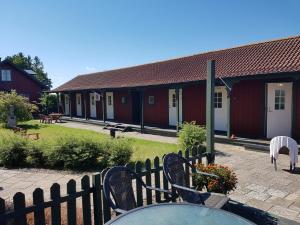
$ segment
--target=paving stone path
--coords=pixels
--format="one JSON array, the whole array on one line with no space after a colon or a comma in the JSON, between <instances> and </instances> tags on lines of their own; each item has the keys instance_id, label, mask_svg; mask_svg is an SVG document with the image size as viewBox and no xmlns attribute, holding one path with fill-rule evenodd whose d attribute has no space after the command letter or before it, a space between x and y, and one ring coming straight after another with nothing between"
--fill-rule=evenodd
<instances>
[{"instance_id":1,"label":"paving stone path","mask_svg":"<svg viewBox=\"0 0 300 225\"><path fill-rule=\"evenodd\" d=\"M230 194L230 198L236 201L273 214L295 221L300 222L300 169L293 174L288 171L289 167L289 159L288 155L280 155L278 162L278 170L275 171L268 154L263 152L258 152L246 150L242 147L223 144L216 144L217 153L216 158L216 163L224 164L232 168L237 175L239 184L237 189ZM31 198L33 190L38 187L45 189L45 198L49 197L49 188L55 182L62 184L61 189L62 193L66 193L66 183L71 179L76 179L79 188L80 184L79 181L84 174L92 174L90 173L76 173L48 170L31 169L9 170L0 167L0 197L10 201L15 193L20 191L26 194L28 201ZM160 141L164 141L164 137L160 137ZM168 142L170 142L170 138L167 138Z\"/></svg>"}]
</instances>

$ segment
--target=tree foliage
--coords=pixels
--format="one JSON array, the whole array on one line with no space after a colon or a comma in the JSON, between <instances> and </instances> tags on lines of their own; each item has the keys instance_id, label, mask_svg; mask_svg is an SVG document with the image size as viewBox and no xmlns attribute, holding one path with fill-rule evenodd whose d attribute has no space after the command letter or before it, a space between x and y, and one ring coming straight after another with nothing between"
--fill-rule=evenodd
<instances>
[{"instance_id":1,"label":"tree foliage","mask_svg":"<svg viewBox=\"0 0 300 225\"><path fill-rule=\"evenodd\" d=\"M44 114L48 114L56 111L57 107L57 98L56 94L52 94L44 93L43 94L40 99L41 111Z\"/></svg>"},{"instance_id":2,"label":"tree foliage","mask_svg":"<svg viewBox=\"0 0 300 225\"><path fill-rule=\"evenodd\" d=\"M49 90L52 86L52 82L51 79L48 78L48 74L44 71L44 66L42 62L39 57L36 56L32 58L30 55L25 56L22 52L19 53L11 56L7 56L5 59L16 65L18 67L23 70L25 69L29 69L33 70L36 74L36 78L41 82L47 86Z\"/></svg>"},{"instance_id":3,"label":"tree foliage","mask_svg":"<svg viewBox=\"0 0 300 225\"><path fill-rule=\"evenodd\" d=\"M21 121L26 121L32 119L32 113L36 111L38 109L36 105L30 103L28 98L22 96L17 94L13 89L10 93L6 92L0 92L0 122L6 123L9 114L10 106L14 106L14 113L18 122Z\"/></svg>"}]
</instances>

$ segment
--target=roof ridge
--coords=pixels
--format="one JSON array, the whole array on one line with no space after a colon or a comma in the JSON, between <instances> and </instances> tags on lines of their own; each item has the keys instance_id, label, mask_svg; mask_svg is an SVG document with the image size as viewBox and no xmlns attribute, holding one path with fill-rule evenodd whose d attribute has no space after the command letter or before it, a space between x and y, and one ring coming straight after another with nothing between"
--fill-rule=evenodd
<instances>
[{"instance_id":1,"label":"roof ridge","mask_svg":"<svg viewBox=\"0 0 300 225\"><path fill-rule=\"evenodd\" d=\"M215 50L198 53L190 55L176 57L163 60L160 60L147 63L128 66L112 69L95 72L91 73L83 74L79 74L75 77L82 76L86 76L104 73L106 72L115 71L133 68L149 65L160 63L167 62L180 59L188 58L201 55L216 53L224 51L242 48L257 45L264 44L268 43L281 41L293 39L300 38L300 35L296 35L292 36L289 36L284 38L280 38L263 41L260 41L252 43L241 45L233 47L226 48Z\"/></svg>"}]
</instances>

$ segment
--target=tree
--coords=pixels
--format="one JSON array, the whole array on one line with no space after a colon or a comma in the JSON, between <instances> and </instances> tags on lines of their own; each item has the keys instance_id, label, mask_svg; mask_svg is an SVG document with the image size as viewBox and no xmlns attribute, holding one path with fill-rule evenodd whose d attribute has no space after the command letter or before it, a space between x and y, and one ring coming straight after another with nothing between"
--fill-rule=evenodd
<instances>
[{"instance_id":1,"label":"tree","mask_svg":"<svg viewBox=\"0 0 300 225\"><path fill-rule=\"evenodd\" d=\"M17 94L15 90L13 90L9 93L10 92L0 92L0 122L7 123L7 121L9 113L10 106L14 106L14 113L16 117L17 122L24 121L26 121L32 119L32 113L37 111L38 109L36 105L30 103L29 99L20 95Z\"/></svg>"},{"instance_id":2,"label":"tree","mask_svg":"<svg viewBox=\"0 0 300 225\"><path fill-rule=\"evenodd\" d=\"M19 53L11 56L7 56L5 59L16 65L18 67L23 70L25 69L29 69L33 70L36 74L36 78L41 82L47 86L49 90L52 86L52 82L51 79L48 78L48 74L44 71L44 67L43 64L39 58L40 57L35 56L33 59L30 55L25 56L22 52Z\"/></svg>"},{"instance_id":3,"label":"tree","mask_svg":"<svg viewBox=\"0 0 300 225\"><path fill-rule=\"evenodd\" d=\"M52 94L44 93L40 99L41 111L43 114L47 114L47 115L52 112L55 112L57 109L57 96L56 94Z\"/></svg>"}]
</instances>

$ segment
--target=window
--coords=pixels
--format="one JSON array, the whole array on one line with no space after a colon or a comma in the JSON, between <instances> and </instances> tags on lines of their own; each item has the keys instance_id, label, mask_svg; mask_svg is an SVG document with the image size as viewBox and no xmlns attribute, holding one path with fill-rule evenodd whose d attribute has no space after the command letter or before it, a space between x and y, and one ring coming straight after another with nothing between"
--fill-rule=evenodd
<instances>
[{"instance_id":1,"label":"window","mask_svg":"<svg viewBox=\"0 0 300 225\"><path fill-rule=\"evenodd\" d=\"M284 110L285 108L285 90L275 90L275 110Z\"/></svg>"},{"instance_id":2,"label":"window","mask_svg":"<svg viewBox=\"0 0 300 225\"><path fill-rule=\"evenodd\" d=\"M91 105L95 105L95 96L94 93L91 97Z\"/></svg>"},{"instance_id":3,"label":"window","mask_svg":"<svg viewBox=\"0 0 300 225\"><path fill-rule=\"evenodd\" d=\"M112 98L109 94L108 99L108 105L111 106L112 104Z\"/></svg>"},{"instance_id":4,"label":"window","mask_svg":"<svg viewBox=\"0 0 300 225\"><path fill-rule=\"evenodd\" d=\"M77 104L80 105L81 103L81 96L79 95L77 95Z\"/></svg>"},{"instance_id":5,"label":"window","mask_svg":"<svg viewBox=\"0 0 300 225\"><path fill-rule=\"evenodd\" d=\"M155 100L154 96L149 96L148 99L148 104L153 105Z\"/></svg>"},{"instance_id":6,"label":"window","mask_svg":"<svg viewBox=\"0 0 300 225\"><path fill-rule=\"evenodd\" d=\"M176 107L176 94L172 94L172 107Z\"/></svg>"},{"instance_id":7,"label":"window","mask_svg":"<svg viewBox=\"0 0 300 225\"><path fill-rule=\"evenodd\" d=\"M127 97L126 96L122 96L121 101L122 104L127 104Z\"/></svg>"},{"instance_id":8,"label":"window","mask_svg":"<svg viewBox=\"0 0 300 225\"><path fill-rule=\"evenodd\" d=\"M2 81L11 81L11 70L1 70L1 77Z\"/></svg>"},{"instance_id":9,"label":"window","mask_svg":"<svg viewBox=\"0 0 300 225\"><path fill-rule=\"evenodd\" d=\"M214 95L214 108L222 108L222 92L215 92Z\"/></svg>"}]
</instances>

